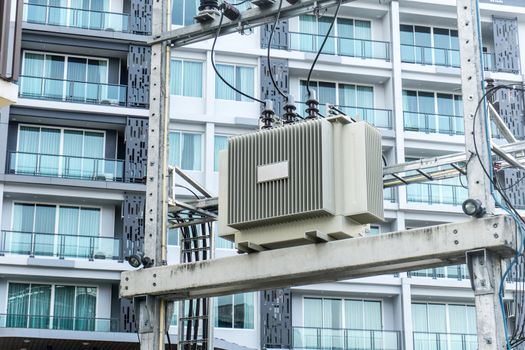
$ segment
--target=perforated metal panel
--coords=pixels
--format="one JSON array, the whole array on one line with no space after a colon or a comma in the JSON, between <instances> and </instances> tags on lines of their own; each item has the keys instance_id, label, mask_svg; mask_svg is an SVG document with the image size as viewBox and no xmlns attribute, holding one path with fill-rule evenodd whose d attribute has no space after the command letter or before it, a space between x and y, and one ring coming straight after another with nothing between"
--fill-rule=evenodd
<instances>
[{"instance_id":1,"label":"perforated metal panel","mask_svg":"<svg viewBox=\"0 0 525 350\"><path fill-rule=\"evenodd\" d=\"M333 212L333 202L326 187L332 184L331 176L333 168L323 166L322 159L329 159L331 124L325 120L316 120L287 127L277 128L231 138L229 142L228 160L229 172L229 196L228 225L235 228L250 227L270 221L281 221L293 218L310 217L315 214L328 214ZM260 166L287 161L288 177L264 182L258 182L258 170Z\"/></svg>"},{"instance_id":2,"label":"perforated metal panel","mask_svg":"<svg viewBox=\"0 0 525 350\"><path fill-rule=\"evenodd\" d=\"M291 316L292 312L291 293L291 289L287 288L285 289L267 290L260 292L261 304L260 302L261 318L261 349L277 348L290 349L292 341L292 329Z\"/></svg>"},{"instance_id":3,"label":"perforated metal panel","mask_svg":"<svg viewBox=\"0 0 525 350\"><path fill-rule=\"evenodd\" d=\"M150 77L151 55L151 48L146 46L130 45L128 56L128 106L137 107L147 107L149 104Z\"/></svg>"},{"instance_id":4,"label":"perforated metal panel","mask_svg":"<svg viewBox=\"0 0 525 350\"><path fill-rule=\"evenodd\" d=\"M495 100L498 111L508 127L517 139L521 140L525 140L525 104L523 92L515 90L501 89L497 91ZM502 84L506 82L498 82Z\"/></svg>"},{"instance_id":5,"label":"perforated metal panel","mask_svg":"<svg viewBox=\"0 0 525 350\"><path fill-rule=\"evenodd\" d=\"M519 45L518 26L517 19L510 19L493 17L493 28L495 52L495 63L497 71L505 72L518 73L520 72L520 54Z\"/></svg>"},{"instance_id":6,"label":"perforated metal panel","mask_svg":"<svg viewBox=\"0 0 525 350\"><path fill-rule=\"evenodd\" d=\"M288 50L289 46L289 29L288 20L280 20L277 24L274 34L272 38L271 48L276 49ZM261 26L261 48L267 48L273 25L273 23Z\"/></svg>"},{"instance_id":7,"label":"perforated metal panel","mask_svg":"<svg viewBox=\"0 0 525 350\"><path fill-rule=\"evenodd\" d=\"M124 233L123 237L125 242L124 247L124 257L130 256L132 254L139 251L142 252L144 243L144 221L145 199L145 195L137 193L125 193L122 209Z\"/></svg>"},{"instance_id":8,"label":"perforated metal panel","mask_svg":"<svg viewBox=\"0 0 525 350\"><path fill-rule=\"evenodd\" d=\"M513 206L519 209L525 209L525 184L523 181L519 181L525 177L525 171L513 169L506 169L499 172L498 175L498 182L501 188L506 188L505 193L508 197Z\"/></svg>"},{"instance_id":9,"label":"perforated metal panel","mask_svg":"<svg viewBox=\"0 0 525 350\"><path fill-rule=\"evenodd\" d=\"M148 119L128 117L125 132L125 143L126 147L125 166L125 182L144 182L146 174L147 164L148 123Z\"/></svg>"},{"instance_id":10,"label":"perforated metal panel","mask_svg":"<svg viewBox=\"0 0 525 350\"><path fill-rule=\"evenodd\" d=\"M137 331L135 325L136 324L135 319L135 315L133 301L129 299L120 299L120 331L123 332L134 333Z\"/></svg>"},{"instance_id":11,"label":"perforated metal panel","mask_svg":"<svg viewBox=\"0 0 525 350\"><path fill-rule=\"evenodd\" d=\"M136 34L151 35L152 8L152 0L131 0L130 27L131 31Z\"/></svg>"},{"instance_id":12,"label":"perforated metal panel","mask_svg":"<svg viewBox=\"0 0 525 350\"><path fill-rule=\"evenodd\" d=\"M270 73L266 58L261 58L261 97L264 99L269 99L273 101L274 105L274 110L277 115L283 115L284 98L278 93L273 84L270 77ZM288 94L289 90L289 75L288 60L284 59L271 59L273 76L279 88L284 94Z\"/></svg>"}]
</instances>

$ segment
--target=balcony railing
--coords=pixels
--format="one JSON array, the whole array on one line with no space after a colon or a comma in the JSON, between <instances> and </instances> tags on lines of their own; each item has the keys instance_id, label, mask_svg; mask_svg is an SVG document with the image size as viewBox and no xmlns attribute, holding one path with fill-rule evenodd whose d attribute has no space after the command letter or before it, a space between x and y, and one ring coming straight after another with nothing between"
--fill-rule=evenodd
<instances>
[{"instance_id":1,"label":"balcony railing","mask_svg":"<svg viewBox=\"0 0 525 350\"><path fill-rule=\"evenodd\" d=\"M323 54L362 58L367 59L378 59L390 61L390 42L361 39L357 39L348 37L334 36L329 36L323 48ZM289 37L290 49L298 51L317 53L326 35L294 32L290 32Z\"/></svg>"},{"instance_id":2,"label":"balcony railing","mask_svg":"<svg viewBox=\"0 0 525 350\"><path fill-rule=\"evenodd\" d=\"M454 49L432 47L413 45L401 44L401 58L402 62L426 65L433 65L460 68L460 50Z\"/></svg>"},{"instance_id":3,"label":"balcony railing","mask_svg":"<svg viewBox=\"0 0 525 350\"><path fill-rule=\"evenodd\" d=\"M468 269L466 265L455 265L453 266L442 267L436 268L426 269L408 272L408 277L427 277L435 279L442 278L446 278L460 280L470 279Z\"/></svg>"},{"instance_id":4,"label":"balcony railing","mask_svg":"<svg viewBox=\"0 0 525 350\"><path fill-rule=\"evenodd\" d=\"M442 350L478 350L477 336L474 334L448 333L413 332L413 338L414 350L427 350L431 349Z\"/></svg>"},{"instance_id":5,"label":"balcony railing","mask_svg":"<svg viewBox=\"0 0 525 350\"><path fill-rule=\"evenodd\" d=\"M36 256L53 256L61 258L72 258L99 259L122 260L121 253L121 240L112 237L73 235L31 232L11 231L2 230L0 233L0 255L10 254Z\"/></svg>"},{"instance_id":6,"label":"balcony railing","mask_svg":"<svg viewBox=\"0 0 525 350\"><path fill-rule=\"evenodd\" d=\"M35 23L48 25L72 27L96 30L123 32L129 32L129 16L128 14L99 11L55 6L48 5L24 3L24 20L30 23Z\"/></svg>"},{"instance_id":7,"label":"balcony railing","mask_svg":"<svg viewBox=\"0 0 525 350\"><path fill-rule=\"evenodd\" d=\"M434 133L454 135L464 135L464 121L463 116L416 112L404 111L404 129L407 131L413 131L429 133Z\"/></svg>"},{"instance_id":8,"label":"balcony railing","mask_svg":"<svg viewBox=\"0 0 525 350\"><path fill-rule=\"evenodd\" d=\"M420 183L416 184L407 185L407 202L428 204L430 205L434 204L455 205L455 206L460 205L468 198L468 189L458 185L427 183Z\"/></svg>"},{"instance_id":9,"label":"balcony railing","mask_svg":"<svg viewBox=\"0 0 525 350\"><path fill-rule=\"evenodd\" d=\"M64 330L99 332L119 332L120 330L118 318L95 318L54 316L42 315L14 314L0 314L0 328L24 328Z\"/></svg>"},{"instance_id":10,"label":"balcony railing","mask_svg":"<svg viewBox=\"0 0 525 350\"><path fill-rule=\"evenodd\" d=\"M8 157L9 173L27 175L56 177L87 180L110 181L122 182L124 177L124 160L83 157L23 152L10 152Z\"/></svg>"},{"instance_id":11,"label":"balcony railing","mask_svg":"<svg viewBox=\"0 0 525 350\"><path fill-rule=\"evenodd\" d=\"M348 349L371 350L401 350L401 345L400 332L396 331L370 330L344 329L316 328L300 327L293 327L293 349Z\"/></svg>"},{"instance_id":12,"label":"balcony railing","mask_svg":"<svg viewBox=\"0 0 525 350\"><path fill-rule=\"evenodd\" d=\"M55 100L62 101L82 103L91 103L95 104L125 106L127 102L127 86L123 85L109 84L93 82L77 81L47 78L32 76L20 76L19 80L20 92L20 97Z\"/></svg>"},{"instance_id":13,"label":"balcony railing","mask_svg":"<svg viewBox=\"0 0 525 350\"><path fill-rule=\"evenodd\" d=\"M484 70L489 71L496 71L496 65L495 58L495 54L493 53L484 52L483 54Z\"/></svg>"},{"instance_id":14,"label":"balcony railing","mask_svg":"<svg viewBox=\"0 0 525 350\"><path fill-rule=\"evenodd\" d=\"M363 120L378 128L387 129L392 129L393 125L392 116L392 111L387 109L371 108L364 107L346 106L338 105L336 107L347 115L354 118L358 120ZM327 113L326 108L326 104L320 104L319 107L320 113L326 116ZM296 102L297 108L300 114L302 107L307 108L304 102Z\"/></svg>"}]
</instances>

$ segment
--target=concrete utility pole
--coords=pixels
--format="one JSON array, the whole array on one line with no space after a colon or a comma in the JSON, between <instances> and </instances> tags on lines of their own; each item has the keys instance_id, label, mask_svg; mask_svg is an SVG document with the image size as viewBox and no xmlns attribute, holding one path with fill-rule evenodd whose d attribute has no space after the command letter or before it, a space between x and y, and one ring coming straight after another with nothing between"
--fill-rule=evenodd
<instances>
[{"instance_id":1,"label":"concrete utility pole","mask_svg":"<svg viewBox=\"0 0 525 350\"><path fill-rule=\"evenodd\" d=\"M475 116L478 103L484 95L483 84L483 71L480 46L479 8L476 0L457 0L458 33L460 46L462 95L464 103L465 144L467 159L473 155L467 166L467 174L469 194L469 198L479 200L485 208L488 214L493 214L495 207L494 200L491 194L491 182L484 172L483 167L491 172L490 150L487 146L491 135L487 134L487 122L484 105L479 110L479 114ZM499 289L502 273L500 256L485 249L467 252L467 262L471 276L471 281L475 296L478 343L478 350L497 350L506 348L503 316L499 299ZM476 152L475 141L477 146ZM479 161L476 156L477 152Z\"/></svg>"},{"instance_id":2,"label":"concrete utility pole","mask_svg":"<svg viewBox=\"0 0 525 350\"><path fill-rule=\"evenodd\" d=\"M498 295L501 278L501 259L512 255L517 247L514 238L516 223L509 218L493 217L494 209L490 180L484 173L482 165L490 172L491 166L484 108L480 108L480 114L475 118L476 107L483 94L481 54L479 40L477 0L457 0L458 24L465 123L467 173L470 198L480 201L490 216L465 223L443 225L385 235L302 246L220 259L210 262L198 262L163 267L166 257L166 229L167 219L166 168L169 98L169 88L167 84L169 56L168 41L174 48L213 37L218 27L217 18L203 25L196 24L169 32L169 1L154 0L153 5L151 83L147 191L145 223L145 255L155 260L152 268L122 273L120 296L135 297L139 304L139 331L141 338L141 350L159 350L164 348L164 335L166 327L165 300L207 297L268 288L374 275L397 271L455 264L467 260L475 296L479 350L500 350L506 348L503 317ZM277 9L275 4L266 8L256 8L246 11L238 21L224 20L222 35L246 26L251 27L273 22ZM293 4L283 4L281 14L284 19L335 5L337 0L300 0ZM438 160L452 165L462 156L455 155L454 159ZM386 252L380 256L373 255L378 251ZM354 0L341 0L346 3Z\"/></svg>"},{"instance_id":3,"label":"concrete utility pole","mask_svg":"<svg viewBox=\"0 0 525 350\"><path fill-rule=\"evenodd\" d=\"M166 247L167 209L168 204L167 187L167 166L168 144L167 139L169 127L169 71L170 49L166 41L151 45L150 107L148 138L148 157L146 190L144 256L153 259L152 266L165 266L167 251ZM135 300L138 304L138 328L141 350L165 350L164 335L166 331L166 319L170 320L172 315L166 315L166 301L160 297L149 296ZM152 7L152 36L156 37L171 28L170 7L171 0L154 0Z\"/></svg>"}]
</instances>

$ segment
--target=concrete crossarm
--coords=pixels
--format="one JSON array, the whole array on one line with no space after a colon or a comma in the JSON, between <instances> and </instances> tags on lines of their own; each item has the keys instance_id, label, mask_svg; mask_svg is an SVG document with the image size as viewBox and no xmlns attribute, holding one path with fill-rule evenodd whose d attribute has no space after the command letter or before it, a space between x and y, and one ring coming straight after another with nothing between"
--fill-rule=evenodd
<instances>
[{"instance_id":1,"label":"concrete crossarm","mask_svg":"<svg viewBox=\"0 0 525 350\"><path fill-rule=\"evenodd\" d=\"M341 240L259 252L194 263L155 267L147 269L123 272L121 277L120 296L127 298L148 295L158 295L172 300L200 297L207 297L251 291L353 278L463 263L466 251L486 248L499 254L503 257L511 256L515 250L516 225L510 217L502 216L489 216L481 219L384 234L377 236Z\"/></svg>"}]
</instances>

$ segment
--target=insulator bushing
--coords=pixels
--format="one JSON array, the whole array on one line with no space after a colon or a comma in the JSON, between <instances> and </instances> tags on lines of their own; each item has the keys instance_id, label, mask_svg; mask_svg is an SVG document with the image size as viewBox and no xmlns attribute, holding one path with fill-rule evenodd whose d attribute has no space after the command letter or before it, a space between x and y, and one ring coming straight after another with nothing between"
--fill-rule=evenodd
<instances>
[{"instance_id":1,"label":"insulator bushing","mask_svg":"<svg viewBox=\"0 0 525 350\"><path fill-rule=\"evenodd\" d=\"M297 120L296 107L294 101L294 99L292 95L288 95L287 97L287 101L283 108L285 112L283 115L283 122L284 124L288 124L295 123Z\"/></svg>"},{"instance_id":2,"label":"insulator bushing","mask_svg":"<svg viewBox=\"0 0 525 350\"><path fill-rule=\"evenodd\" d=\"M218 10L219 7L218 0L200 0L200 5L198 8L199 11L210 10Z\"/></svg>"},{"instance_id":3,"label":"insulator bushing","mask_svg":"<svg viewBox=\"0 0 525 350\"><path fill-rule=\"evenodd\" d=\"M262 124L261 129L268 129L273 127L273 123L275 120L274 118L275 114L273 108L273 102L270 100L265 100L265 106L261 114L261 118Z\"/></svg>"},{"instance_id":4,"label":"insulator bushing","mask_svg":"<svg viewBox=\"0 0 525 350\"><path fill-rule=\"evenodd\" d=\"M319 116L318 111L319 113L319 102L316 98L315 93L315 91L312 91L306 103L307 106L306 113L307 114L305 119L310 120L317 119Z\"/></svg>"}]
</instances>

